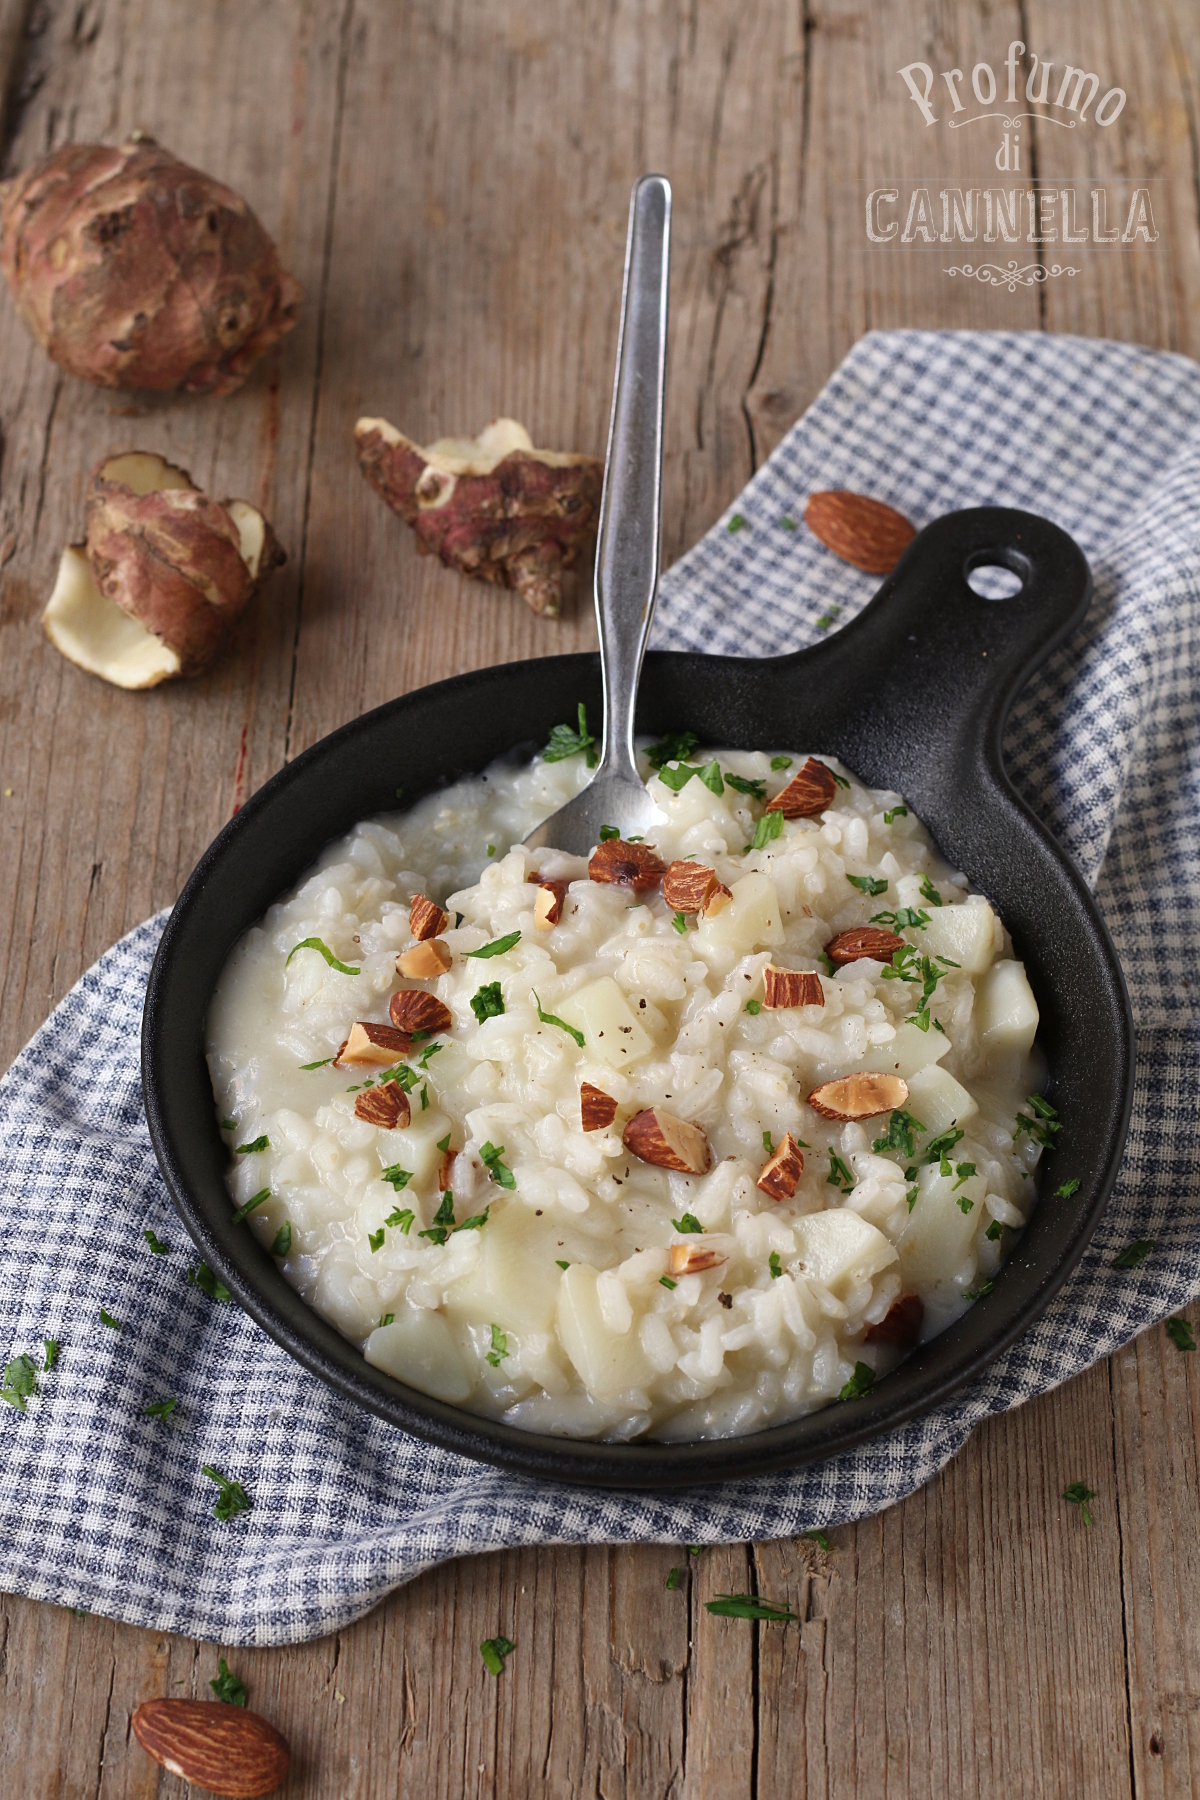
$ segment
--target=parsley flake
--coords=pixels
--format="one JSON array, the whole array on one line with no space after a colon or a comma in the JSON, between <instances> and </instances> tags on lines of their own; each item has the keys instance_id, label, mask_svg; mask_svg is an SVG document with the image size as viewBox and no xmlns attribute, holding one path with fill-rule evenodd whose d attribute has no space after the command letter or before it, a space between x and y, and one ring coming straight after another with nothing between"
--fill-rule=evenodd
<instances>
[{"instance_id":1,"label":"parsley flake","mask_svg":"<svg viewBox=\"0 0 1200 1800\"><path fill-rule=\"evenodd\" d=\"M725 784L717 761L714 759L697 771L700 780L716 797L723 796Z\"/></svg>"},{"instance_id":2,"label":"parsley flake","mask_svg":"<svg viewBox=\"0 0 1200 1800\"><path fill-rule=\"evenodd\" d=\"M381 1329L393 1323L395 1318L395 1313L390 1311L381 1316L377 1329Z\"/></svg>"},{"instance_id":3,"label":"parsley flake","mask_svg":"<svg viewBox=\"0 0 1200 1800\"><path fill-rule=\"evenodd\" d=\"M562 1270L566 1270L570 1265L568 1260L564 1260L556 1259L556 1265Z\"/></svg>"},{"instance_id":4,"label":"parsley flake","mask_svg":"<svg viewBox=\"0 0 1200 1800\"><path fill-rule=\"evenodd\" d=\"M1075 1481L1063 1490L1063 1498L1070 1503L1078 1506L1084 1525L1089 1526L1093 1523L1087 1502L1097 1497L1096 1491L1089 1489L1083 1481Z\"/></svg>"},{"instance_id":5,"label":"parsley flake","mask_svg":"<svg viewBox=\"0 0 1200 1800\"><path fill-rule=\"evenodd\" d=\"M738 792L758 800L766 799L766 783L764 779L749 779L724 770L724 781L726 785Z\"/></svg>"},{"instance_id":6,"label":"parsley flake","mask_svg":"<svg viewBox=\"0 0 1200 1800\"><path fill-rule=\"evenodd\" d=\"M221 1121L220 1128L223 1132L230 1131L235 1131L237 1128L237 1119L232 1117Z\"/></svg>"},{"instance_id":7,"label":"parsley flake","mask_svg":"<svg viewBox=\"0 0 1200 1800\"><path fill-rule=\"evenodd\" d=\"M646 755L651 769L660 770L667 762L683 762L689 759L700 741L697 735L690 731L668 732L660 741L648 748Z\"/></svg>"},{"instance_id":8,"label":"parsley flake","mask_svg":"<svg viewBox=\"0 0 1200 1800\"><path fill-rule=\"evenodd\" d=\"M830 1540L828 1534L821 1528L812 1528L800 1534L805 1538L815 1542L823 1552L830 1553Z\"/></svg>"},{"instance_id":9,"label":"parsley flake","mask_svg":"<svg viewBox=\"0 0 1200 1800\"><path fill-rule=\"evenodd\" d=\"M481 1160L489 1170L492 1177L502 1188L512 1191L516 1190L516 1181L511 1169L500 1160L504 1153L504 1146L496 1147L489 1141L482 1146L479 1153Z\"/></svg>"},{"instance_id":10,"label":"parsley flake","mask_svg":"<svg viewBox=\"0 0 1200 1800\"><path fill-rule=\"evenodd\" d=\"M552 728L549 741L542 753L542 760L551 763L566 759L581 752L585 754L586 766L594 769L598 760L594 737L588 731L585 703L579 702L577 710L578 728L573 730L569 725L562 724Z\"/></svg>"},{"instance_id":11,"label":"parsley flake","mask_svg":"<svg viewBox=\"0 0 1200 1800\"><path fill-rule=\"evenodd\" d=\"M507 1339L506 1334L497 1324L492 1323L490 1327L491 1339L491 1346L486 1358L487 1362L494 1367L498 1367L500 1363L508 1354Z\"/></svg>"},{"instance_id":12,"label":"parsley flake","mask_svg":"<svg viewBox=\"0 0 1200 1800\"><path fill-rule=\"evenodd\" d=\"M521 931L518 929L475 950L463 953L468 957L480 959L489 959L507 952L513 948L521 938Z\"/></svg>"},{"instance_id":13,"label":"parsley flake","mask_svg":"<svg viewBox=\"0 0 1200 1800\"><path fill-rule=\"evenodd\" d=\"M399 1228L404 1236L409 1234L415 1215L412 1209L406 1208L394 1208L384 1221L386 1227Z\"/></svg>"},{"instance_id":14,"label":"parsley flake","mask_svg":"<svg viewBox=\"0 0 1200 1800\"><path fill-rule=\"evenodd\" d=\"M241 1678L231 1672L225 1659L220 1658L217 1677L211 1679L209 1683L218 1701L243 1707L247 1704L247 1689Z\"/></svg>"},{"instance_id":15,"label":"parsley flake","mask_svg":"<svg viewBox=\"0 0 1200 1800\"><path fill-rule=\"evenodd\" d=\"M44 1346L44 1357L43 1372L50 1372L56 1366L60 1352L60 1340L53 1338L44 1338L43 1342Z\"/></svg>"},{"instance_id":16,"label":"parsley flake","mask_svg":"<svg viewBox=\"0 0 1200 1800\"><path fill-rule=\"evenodd\" d=\"M688 927L686 914L677 911L673 917L672 924L675 931L681 935L686 935Z\"/></svg>"},{"instance_id":17,"label":"parsley flake","mask_svg":"<svg viewBox=\"0 0 1200 1800\"><path fill-rule=\"evenodd\" d=\"M909 907L891 911L885 911L871 916L870 923L886 925L898 932L906 928L925 929L930 921L930 915L922 909L914 909Z\"/></svg>"},{"instance_id":18,"label":"parsley flake","mask_svg":"<svg viewBox=\"0 0 1200 1800\"><path fill-rule=\"evenodd\" d=\"M896 1108L890 1116L887 1134L873 1141L873 1152L880 1153L890 1150L897 1150L906 1157L912 1157L915 1153L915 1134L925 1132L924 1124L902 1108Z\"/></svg>"},{"instance_id":19,"label":"parsley flake","mask_svg":"<svg viewBox=\"0 0 1200 1800\"><path fill-rule=\"evenodd\" d=\"M672 1223L676 1231L681 1235L692 1234L703 1234L704 1228L698 1219L691 1212L685 1212L680 1219L673 1219Z\"/></svg>"},{"instance_id":20,"label":"parsley flake","mask_svg":"<svg viewBox=\"0 0 1200 1800\"><path fill-rule=\"evenodd\" d=\"M142 1235L155 1255L169 1254L169 1246L159 1240L152 1229L146 1228Z\"/></svg>"},{"instance_id":21,"label":"parsley flake","mask_svg":"<svg viewBox=\"0 0 1200 1800\"><path fill-rule=\"evenodd\" d=\"M734 513L727 522L727 532L734 533L745 527L747 522L743 515L739 513Z\"/></svg>"},{"instance_id":22,"label":"parsley flake","mask_svg":"<svg viewBox=\"0 0 1200 1800\"><path fill-rule=\"evenodd\" d=\"M121 1322L117 1319L102 1306L100 1309L100 1320L102 1324L111 1329L119 1332L122 1328Z\"/></svg>"},{"instance_id":23,"label":"parsley flake","mask_svg":"<svg viewBox=\"0 0 1200 1800\"><path fill-rule=\"evenodd\" d=\"M473 1216L454 1226L456 1232L481 1229L488 1221L490 1206L484 1209L482 1213Z\"/></svg>"},{"instance_id":24,"label":"parsley flake","mask_svg":"<svg viewBox=\"0 0 1200 1800\"><path fill-rule=\"evenodd\" d=\"M772 1251L768 1259L770 1274L772 1279L780 1278L783 1272L780 1254L778 1251Z\"/></svg>"},{"instance_id":25,"label":"parsley flake","mask_svg":"<svg viewBox=\"0 0 1200 1800\"><path fill-rule=\"evenodd\" d=\"M449 1151L452 1132L447 1132L443 1138L437 1141L436 1148L444 1154Z\"/></svg>"},{"instance_id":26,"label":"parsley flake","mask_svg":"<svg viewBox=\"0 0 1200 1800\"><path fill-rule=\"evenodd\" d=\"M382 1247L385 1240L385 1231L384 1227L380 1227L377 1231L368 1233L368 1240L371 1252L374 1254Z\"/></svg>"},{"instance_id":27,"label":"parsley flake","mask_svg":"<svg viewBox=\"0 0 1200 1800\"><path fill-rule=\"evenodd\" d=\"M238 1224L244 1221L246 1217L270 1198L270 1189L268 1187L261 1190L241 1207L236 1210L233 1216L233 1223Z\"/></svg>"},{"instance_id":28,"label":"parsley flake","mask_svg":"<svg viewBox=\"0 0 1200 1800\"><path fill-rule=\"evenodd\" d=\"M770 1157L774 1152L774 1145L772 1135L769 1130L764 1130L762 1134L762 1142L764 1150Z\"/></svg>"},{"instance_id":29,"label":"parsley flake","mask_svg":"<svg viewBox=\"0 0 1200 1800\"><path fill-rule=\"evenodd\" d=\"M899 805L895 807L887 810L883 814L885 824L890 826L898 816L908 817L908 808L904 805Z\"/></svg>"},{"instance_id":30,"label":"parsley flake","mask_svg":"<svg viewBox=\"0 0 1200 1800\"><path fill-rule=\"evenodd\" d=\"M976 1287L967 1291L965 1298L972 1302L985 1297L993 1291L994 1281L989 1279L981 1283Z\"/></svg>"},{"instance_id":31,"label":"parsley flake","mask_svg":"<svg viewBox=\"0 0 1200 1800\"><path fill-rule=\"evenodd\" d=\"M334 1060L332 1056L320 1060L301 1065L300 1066L301 1071L311 1071L326 1066Z\"/></svg>"},{"instance_id":32,"label":"parsley flake","mask_svg":"<svg viewBox=\"0 0 1200 1800\"><path fill-rule=\"evenodd\" d=\"M1061 1128L1056 1109L1039 1094L1030 1094L1025 1101L1033 1116L1024 1112L1018 1112L1013 1137L1015 1145L1024 1131L1032 1140L1044 1148L1052 1148L1054 1139Z\"/></svg>"},{"instance_id":33,"label":"parsley flake","mask_svg":"<svg viewBox=\"0 0 1200 1800\"><path fill-rule=\"evenodd\" d=\"M927 1165L935 1163L948 1163L948 1152L966 1135L961 1128L952 1127L933 1139L927 1147L924 1160ZM951 1172L948 1166L939 1172L947 1176Z\"/></svg>"},{"instance_id":34,"label":"parsley flake","mask_svg":"<svg viewBox=\"0 0 1200 1800\"><path fill-rule=\"evenodd\" d=\"M797 522L787 515L783 515L780 520L780 527L786 530L793 531L798 529Z\"/></svg>"},{"instance_id":35,"label":"parsley flake","mask_svg":"<svg viewBox=\"0 0 1200 1800\"><path fill-rule=\"evenodd\" d=\"M749 1594L721 1594L712 1600L705 1603L706 1610L712 1615L766 1622L786 1623L798 1620L798 1614L786 1605L777 1603Z\"/></svg>"},{"instance_id":36,"label":"parsley flake","mask_svg":"<svg viewBox=\"0 0 1200 1800\"><path fill-rule=\"evenodd\" d=\"M535 990L531 990L539 1020L541 1023L555 1026L567 1033L577 1044L581 1049L585 1047L585 1038L583 1032L572 1026L560 1018L543 1010ZM515 1186L515 1182L508 1183L501 1184Z\"/></svg>"},{"instance_id":37,"label":"parsley flake","mask_svg":"<svg viewBox=\"0 0 1200 1800\"><path fill-rule=\"evenodd\" d=\"M681 791L698 771L694 765L673 763L664 765L657 772L659 780L672 791L677 793Z\"/></svg>"},{"instance_id":38,"label":"parsley flake","mask_svg":"<svg viewBox=\"0 0 1200 1800\"><path fill-rule=\"evenodd\" d=\"M621 837L619 828L615 826L602 824L600 828L599 837L599 842L601 843Z\"/></svg>"},{"instance_id":39,"label":"parsley flake","mask_svg":"<svg viewBox=\"0 0 1200 1800\"><path fill-rule=\"evenodd\" d=\"M269 1148L269 1137L264 1134L251 1141L235 1147L235 1154L253 1154Z\"/></svg>"},{"instance_id":40,"label":"parsley flake","mask_svg":"<svg viewBox=\"0 0 1200 1800\"><path fill-rule=\"evenodd\" d=\"M277 1259L284 1259L290 1254L292 1240L292 1227L290 1221L285 1221L281 1226L271 1246L270 1254Z\"/></svg>"},{"instance_id":41,"label":"parsley flake","mask_svg":"<svg viewBox=\"0 0 1200 1800\"><path fill-rule=\"evenodd\" d=\"M481 1025L487 1018L504 1015L505 1007L501 988L501 984L498 980L480 988L470 1001L472 1012Z\"/></svg>"},{"instance_id":42,"label":"parsley flake","mask_svg":"<svg viewBox=\"0 0 1200 1800\"><path fill-rule=\"evenodd\" d=\"M826 1179L826 1185L833 1185L842 1189L842 1191L848 1192L855 1186L855 1177L850 1167L838 1153L830 1149L828 1153L830 1160L830 1172Z\"/></svg>"},{"instance_id":43,"label":"parsley flake","mask_svg":"<svg viewBox=\"0 0 1200 1800\"><path fill-rule=\"evenodd\" d=\"M301 949L313 949L322 955L329 967L339 972L353 976L360 974L360 968L348 966L337 959L325 943L318 937L309 937L294 946L286 959L285 968Z\"/></svg>"},{"instance_id":44,"label":"parsley flake","mask_svg":"<svg viewBox=\"0 0 1200 1800\"><path fill-rule=\"evenodd\" d=\"M503 1671L506 1657L512 1653L516 1646L512 1641L503 1636L482 1640L479 1648L484 1664L489 1673L498 1678Z\"/></svg>"},{"instance_id":45,"label":"parsley flake","mask_svg":"<svg viewBox=\"0 0 1200 1800\"><path fill-rule=\"evenodd\" d=\"M671 1291L675 1290L678 1285L676 1281L665 1275L659 1277L659 1283L666 1289Z\"/></svg>"},{"instance_id":46,"label":"parsley flake","mask_svg":"<svg viewBox=\"0 0 1200 1800\"><path fill-rule=\"evenodd\" d=\"M994 1218L985 1231L985 1237L990 1241L994 1242L999 1241L1005 1228L1001 1221Z\"/></svg>"},{"instance_id":47,"label":"parsley flake","mask_svg":"<svg viewBox=\"0 0 1200 1800\"><path fill-rule=\"evenodd\" d=\"M392 1185L395 1191L402 1191L413 1178L413 1173L396 1164L383 1169L381 1173L381 1179Z\"/></svg>"},{"instance_id":48,"label":"parsley flake","mask_svg":"<svg viewBox=\"0 0 1200 1800\"><path fill-rule=\"evenodd\" d=\"M675 1591L680 1587L683 1577L683 1572L677 1567L673 1566L668 1573L664 1585L668 1591Z\"/></svg>"},{"instance_id":49,"label":"parsley flake","mask_svg":"<svg viewBox=\"0 0 1200 1800\"><path fill-rule=\"evenodd\" d=\"M846 874L847 881L858 890L873 897L886 893L889 883L886 878L879 878Z\"/></svg>"},{"instance_id":50,"label":"parsley flake","mask_svg":"<svg viewBox=\"0 0 1200 1800\"><path fill-rule=\"evenodd\" d=\"M1194 1352L1198 1346L1190 1323L1180 1315L1165 1319L1165 1328L1175 1347L1182 1352Z\"/></svg>"},{"instance_id":51,"label":"parsley flake","mask_svg":"<svg viewBox=\"0 0 1200 1800\"><path fill-rule=\"evenodd\" d=\"M421 1231L418 1235L423 1238L427 1238L439 1245L444 1245L454 1224L453 1194L450 1190L446 1190L431 1227Z\"/></svg>"},{"instance_id":52,"label":"parsley flake","mask_svg":"<svg viewBox=\"0 0 1200 1800\"><path fill-rule=\"evenodd\" d=\"M869 1392L875 1383L876 1371L867 1363L858 1360L855 1364L853 1375L840 1390L839 1399L843 1401L853 1400L863 1396Z\"/></svg>"},{"instance_id":53,"label":"parsley flake","mask_svg":"<svg viewBox=\"0 0 1200 1800\"><path fill-rule=\"evenodd\" d=\"M762 1003L757 1000L746 1001L744 1010L752 1016L756 1016L762 1011Z\"/></svg>"},{"instance_id":54,"label":"parsley flake","mask_svg":"<svg viewBox=\"0 0 1200 1800\"><path fill-rule=\"evenodd\" d=\"M32 1357L25 1353L20 1353L6 1364L0 1389L0 1399L24 1414L27 1410L26 1400L37 1391L36 1366Z\"/></svg>"},{"instance_id":55,"label":"parsley flake","mask_svg":"<svg viewBox=\"0 0 1200 1800\"><path fill-rule=\"evenodd\" d=\"M212 1299L218 1301L229 1301L232 1297L230 1291L220 1281L206 1263L200 1262L198 1269L189 1268L187 1276L188 1282L198 1287Z\"/></svg>"},{"instance_id":56,"label":"parsley flake","mask_svg":"<svg viewBox=\"0 0 1200 1800\"><path fill-rule=\"evenodd\" d=\"M817 629L824 631L829 628L840 614L841 607L837 605L831 605L826 612L819 616L815 622Z\"/></svg>"},{"instance_id":57,"label":"parsley flake","mask_svg":"<svg viewBox=\"0 0 1200 1800\"><path fill-rule=\"evenodd\" d=\"M764 848L769 842L780 837L783 833L784 819L783 812L779 809L762 813L756 824L751 847L756 850Z\"/></svg>"},{"instance_id":58,"label":"parsley flake","mask_svg":"<svg viewBox=\"0 0 1200 1800\"><path fill-rule=\"evenodd\" d=\"M212 1465L202 1465L202 1473L218 1485L220 1491L214 1506L214 1516L220 1520L226 1521L239 1514L251 1509L252 1501L241 1483L228 1477Z\"/></svg>"},{"instance_id":59,"label":"parsley flake","mask_svg":"<svg viewBox=\"0 0 1200 1800\"><path fill-rule=\"evenodd\" d=\"M1054 1192L1054 1197L1068 1199L1072 1197L1078 1190L1081 1184L1079 1178L1073 1178L1062 1183Z\"/></svg>"},{"instance_id":60,"label":"parsley flake","mask_svg":"<svg viewBox=\"0 0 1200 1800\"><path fill-rule=\"evenodd\" d=\"M176 1398L172 1397L164 1400L147 1404L143 1409L145 1416L165 1421L169 1418L179 1403Z\"/></svg>"}]
</instances>

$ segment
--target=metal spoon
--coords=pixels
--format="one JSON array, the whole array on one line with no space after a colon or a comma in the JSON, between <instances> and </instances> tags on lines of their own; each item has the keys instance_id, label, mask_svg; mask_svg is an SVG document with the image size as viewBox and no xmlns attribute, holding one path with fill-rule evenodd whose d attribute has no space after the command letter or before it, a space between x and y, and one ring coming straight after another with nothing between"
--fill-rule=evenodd
<instances>
[{"instance_id":1,"label":"metal spoon","mask_svg":"<svg viewBox=\"0 0 1200 1800\"><path fill-rule=\"evenodd\" d=\"M595 566L595 593L604 693L604 715L599 766L590 784L531 832L524 841L531 848L551 846L585 855L599 842L601 826L616 827L623 838L643 834L659 815L636 768L633 732L637 688L657 593L660 551L662 444L666 352L671 188L664 176L641 177L632 191L624 277L622 313Z\"/></svg>"}]
</instances>

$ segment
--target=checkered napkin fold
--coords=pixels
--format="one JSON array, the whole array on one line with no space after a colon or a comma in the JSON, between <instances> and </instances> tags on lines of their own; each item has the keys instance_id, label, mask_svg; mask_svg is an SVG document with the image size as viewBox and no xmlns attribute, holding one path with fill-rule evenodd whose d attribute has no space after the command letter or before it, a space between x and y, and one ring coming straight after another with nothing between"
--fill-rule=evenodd
<instances>
[{"instance_id":1,"label":"checkered napkin fold","mask_svg":"<svg viewBox=\"0 0 1200 1800\"><path fill-rule=\"evenodd\" d=\"M1084 627L1027 688L1008 727L1009 767L1020 789L1093 881L1130 983L1138 1040L1136 1097L1128 1149L1115 1196L1080 1266L1034 1328L949 1405L826 1463L695 1493L628 1495L539 1485L423 1445L353 1406L303 1371L241 1312L185 1278L195 1258L157 1172L142 1113L137 1044L144 986L164 917L149 920L112 948L71 991L0 1082L0 1352L42 1357L46 1337L61 1347L24 1412L1 1406L0 1587L146 1625L234 1643L284 1643L323 1634L365 1612L393 1587L440 1560L473 1551L543 1542L755 1540L867 1515L910 1494L949 1460L979 1420L1067 1379L1200 1291L1200 1142L1195 1024L1186 981L1198 979L1197 637L1200 632L1200 366L1117 343L1045 335L899 332L865 336L726 516L663 578L656 641L676 647L757 655L797 648L857 613L877 585L781 520L801 518L811 490L848 487L890 502L920 525L950 510L991 502L1045 513L1078 538L1094 569L1096 595ZM252 1509L221 1520L206 1465L245 1485ZM1155 1239L1155 1252L1134 1269L1114 1269L1114 1254L1134 1239ZM144 1410L166 1396L178 1401L166 1420Z\"/></svg>"}]
</instances>

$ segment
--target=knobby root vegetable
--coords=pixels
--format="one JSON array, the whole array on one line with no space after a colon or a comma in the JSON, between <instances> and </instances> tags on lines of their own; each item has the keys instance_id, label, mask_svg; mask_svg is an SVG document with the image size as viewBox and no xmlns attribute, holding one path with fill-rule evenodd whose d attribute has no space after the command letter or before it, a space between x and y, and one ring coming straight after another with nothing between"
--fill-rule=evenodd
<instances>
[{"instance_id":1,"label":"knobby root vegetable","mask_svg":"<svg viewBox=\"0 0 1200 1800\"><path fill-rule=\"evenodd\" d=\"M146 688L174 675L198 675L217 658L249 600L285 557L268 522L258 510L240 499L217 503L196 488L186 473L152 453L128 452L107 459L95 468L88 484L86 545L66 547L43 621L50 640L71 662L121 687Z\"/></svg>"},{"instance_id":2,"label":"knobby root vegetable","mask_svg":"<svg viewBox=\"0 0 1200 1800\"><path fill-rule=\"evenodd\" d=\"M0 186L0 264L22 318L56 364L83 380L110 387L226 393L240 386L254 363L294 325L302 289L282 267L274 244L246 203L234 191L182 162L142 133L116 146L66 145Z\"/></svg>"},{"instance_id":3,"label":"knobby root vegetable","mask_svg":"<svg viewBox=\"0 0 1200 1800\"><path fill-rule=\"evenodd\" d=\"M535 449L527 429L512 419L493 420L476 439L441 439L426 448L418 447L382 418L362 418L354 428L362 472L378 493L415 530L419 552L437 554L444 564L472 577L517 590L536 614L553 619L561 611L562 571L572 566L594 538L603 478L603 462L589 455Z\"/></svg>"}]
</instances>

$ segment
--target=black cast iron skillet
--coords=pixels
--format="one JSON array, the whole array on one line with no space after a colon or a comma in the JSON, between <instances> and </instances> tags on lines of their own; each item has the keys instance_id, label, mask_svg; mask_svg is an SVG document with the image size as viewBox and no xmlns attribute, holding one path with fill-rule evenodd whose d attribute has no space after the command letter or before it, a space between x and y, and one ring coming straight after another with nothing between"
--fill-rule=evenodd
<instances>
[{"instance_id":1,"label":"black cast iron skillet","mask_svg":"<svg viewBox=\"0 0 1200 1800\"><path fill-rule=\"evenodd\" d=\"M366 816L395 810L398 784L410 802L522 743L541 744L582 699L600 717L598 657L564 656L469 673L392 701L330 735L273 777L219 834L188 881L166 927L149 982L143 1022L143 1085L151 1138L173 1200L206 1260L260 1325L313 1373L398 1426L453 1450L538 1476L609 1487L656 1488L732 1479L833 1454L948 1399L1032 1324L1077 1261L1114 1184L1129 1118L1133 1072L1132 1022L1122 975L1110 938L1078 870L1014 792L1001 767L1001 731L1011 700L1030 674L1084 617L1091 584L1085 557L1065 532L1033 514L983 507L942 517L919 534L863 614L831 638L791 656L765 661L669 652L647 657L638 704L638 730L694 729L703 743L745 748L779 746L837 754L869 785L900 790L928 826L941 849L999 909L1039 1001L1050 1096L1062 1119L1058 1147L1042 1161L1042 1199L989 1294L860 1399L740 1439L684 1444L607 1444L527 1433L429 1398L372 1367L287 1284L270 1256L233 1218L203 1046L205 1014L224 961L238 938L311 865L323 847ZM1023 579L1016 597L992 602L973 593L966 574L984 564L1004 565ZM1068 1178L1080 1183L1070 1200L1049 1197Z\"/></svg>"}]
</instances>

